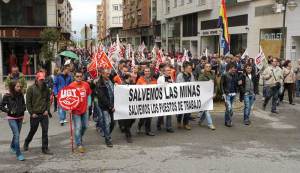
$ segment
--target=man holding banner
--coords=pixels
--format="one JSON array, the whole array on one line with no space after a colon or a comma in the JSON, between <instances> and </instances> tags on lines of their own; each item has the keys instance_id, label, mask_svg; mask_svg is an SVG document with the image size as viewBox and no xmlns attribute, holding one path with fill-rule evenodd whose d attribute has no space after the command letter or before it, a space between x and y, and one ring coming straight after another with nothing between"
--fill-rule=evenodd
<instances>
[{"instance_id":1,"label":"man holding banner","mask_svg":"<svg viewBox=\"0 0 300 173\"><path fill-rule=\"evenodd\" d=\"M86 150L83 146L82 142L83 136L88 126L88 116L87 112L88 104L88 97L92 92L88 83L84 81L83 80L83 74L80 70L75 73L75 81L68 86L76 88L80 93L81 98L79 104L76 109L72 110L72 117L75 129L75 141L77 148L78 152L83 153L87 152L86 151Z\"/></svg>"},{"instance_id":2,"label":"man holding banner","mask_svg":"<svg viewBox=\"0 0 300 173\"><path fill-rule=\"evenodd\" d=\"M99 116L98 114L99 118L100 127L101 127L104 134L105 140L107 147L113 147L111 136L111 133L114 127L114 121L113 114L115 110L114 105L114 86L109 77L111 73L111 70L106 68L106 69L101 68L99 72L100 76L98 81L96 84L96 91L98 102L97 109L98 107Z\"/></svg>"},{"instance_id":3,"label":"man holding banner","mask_svg":"<svg viewBox=\"0 0 300 173\"><path fill-rule=\"evenodd\" d=\"M142 85L157 84L157 82L151 75L151 69L149 67L145 67L143 73L144 75L139 78L137 82L137 85ZM138 126L138 130L140 133L142 125L145 125L145 129L146 135L150 136L154 136L156 135L152 132L151 131L151 117L147 118L141 118L139 121Z\"/></svg>"},{"instance_id":4,"label":"man holding banner","mask_svg":"<svg viewBox=\"0 0 300 173\"><path fill-rule=\"evenodd\" d=\"M192 72L192 65L191 63L186 61L186 62L183 63L184 72L178 74L176 81L177 83L184 82L193 82L195 81L194 76ZM191 114L189 113L185 114L181 114L177 115L177 124L178 128L184 127L186 130L191 130L191 126L189 124L189 120L191 116ZM181 121L183 121L183 126L181 125Z\"/></svg>"},{"instance_id":5,"label":"man holding banner","mask_svg":"<svg viewBox=\"0 0 300 173\"><path fill-rule=\"evenodd\" d=\"M157 81L157 84L162 84L167 85L169 83L173 83L174 81L174 79L172 79L171 74L171 69L169 65L166 65L163 70L163 75L160 76ZM167 116L166 117L166 131L170 133L174 133L174 131L172 127L172 117L173 116L169 115ZM161 126L163 122L163 118L165 118L162 116L160 117L158 117L157 125L157 129L160 130L161 130Z\"/></svg>"}]
</instances>

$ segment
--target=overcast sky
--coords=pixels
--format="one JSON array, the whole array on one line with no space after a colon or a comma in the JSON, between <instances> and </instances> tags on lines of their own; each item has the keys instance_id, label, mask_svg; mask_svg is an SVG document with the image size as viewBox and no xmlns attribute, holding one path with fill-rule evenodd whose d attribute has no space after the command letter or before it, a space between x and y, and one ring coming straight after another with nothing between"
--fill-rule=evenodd
<instances>
[{"instance_id":1,"label":"overcast sky","mask_svg":"<svg viewBox=\"0 0 300 173\"><path fill-rule=\"evenodd\" d=\"M72 29L74 32L75 30L77 34L76 35L80 34L80 30L84 27L84 24L92 24L96 25L96 6L101 3L101 0L70 0L73 9L72 14ZM94 25L94 32L96 32L96 28Z\"/></svg>"}]
</instances>

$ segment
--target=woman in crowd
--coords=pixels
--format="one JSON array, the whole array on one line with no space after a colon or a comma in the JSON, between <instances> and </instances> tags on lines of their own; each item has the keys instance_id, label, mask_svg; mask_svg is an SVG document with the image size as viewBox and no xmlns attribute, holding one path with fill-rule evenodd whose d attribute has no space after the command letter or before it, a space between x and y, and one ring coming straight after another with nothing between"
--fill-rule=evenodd
<instances>
[{"instance_id":1,"label":"woman in crowd","mask_svg":"<svg viewBox=\"0 0 300 173\"><path fill-rule=\"evenodd\" d=\"M2 102L0 106L1 111L6 112L7 114L7 119L10 127L12 131L13 135L12 141L10 147L11 152L17 156L17 160L21 161L25 160L25 159L22 153L21 153L19 141L22 124L23 119L26 108L24 96L22 92L21 83L17 81L11 81L9 85L9 93L5 95L4 96Z\"/></svg>"},{"instance_id":2,"label":"woman in crowd","mask_svg":"<svg viewBox=\"0 0 300 173\"><path fill-rule=\"evenodd\" d=\"M284 89L280 97L280 101L283 101L285 91L286 91L287 89L288 93L289 104L294 105L293 100L293 88L295 84L295 74L293 69L292 68L292 64L290 60L285 61L285 62L283 66L283 75Z\"/></svg>"},{"instance_id":3,"label":"woman in crowd","mask_svg":"<svg viewBox=\"0 0 300 173\"><path fill-rule=\"evenodd\" d=\"M240 98L244 101L244 124L246 125L250 125L251 123L250 119L250 115L252 108L253 105L255 101L255 95L258 94L258 81L256 77L254 76L252 72L253 68L251 64L246 64L244 68L244 73L242 76L242 81Z\"/></svg>"}]
</instances>

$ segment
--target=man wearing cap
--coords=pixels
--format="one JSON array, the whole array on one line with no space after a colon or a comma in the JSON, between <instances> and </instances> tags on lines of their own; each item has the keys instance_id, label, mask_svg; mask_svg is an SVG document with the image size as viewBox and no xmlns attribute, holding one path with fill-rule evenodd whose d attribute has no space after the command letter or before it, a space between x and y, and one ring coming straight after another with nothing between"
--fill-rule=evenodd
<instances>
[{"instance_id":1,"label":"man wearing cap","mask_svg":"<svg viewBox=\"0 0 300 173\"><path fill-rule=\"evenodd\" d=\"M48 128L49 122L48 118L49 114L48 110L50 110L50 92L45 83L44 84L45 77L45 73L43 72L38 72L36 76L36 79L34 84L28 88L26 96L26 98L27 104L26 102L27 109L30 115L30 130L24 144L24 151L28 151L29 144L32 140L32 139L36 132L39 126L39 124L41 124L42 130L42 153L47 154L53 154L49 151L48 146Z\"/></svg>"},{"instance_id":2,"label":"man wearing cap","mask_svg":"<svg viewBox=\"0 0 300 173\"><path fill-rule=\"evenodd\" d=\"M63 69L62 73L56 76L54 80L54 86L53 91L56 98L60 90L66 86L68 86L72 81L72 76L68 73L70 73L70 69L69 64L68 64L64 66ZM58 110L59 118L61 126L63 126L66 122L67 124L66 115L66 111L65 111L59 106L58 105Z\"/></svg>"}]
</instances>

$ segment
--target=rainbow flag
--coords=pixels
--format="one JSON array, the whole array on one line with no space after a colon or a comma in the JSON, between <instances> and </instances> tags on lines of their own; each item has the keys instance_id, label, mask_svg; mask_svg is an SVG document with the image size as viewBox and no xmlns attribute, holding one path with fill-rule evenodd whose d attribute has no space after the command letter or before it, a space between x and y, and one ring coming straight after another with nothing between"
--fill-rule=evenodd
<instances>
[{"instance_id":1,"label":"rainbow flag","mask_svg":"<svg viewBox=\"0 0 300 173\"><path fill-rule=\"evenodd\" d=\"M219 28L222 28L223 32L221 40L221 46L223 49L223 54L225 55L229 53L230 51L230 38L228 28L228 23L226 7L226 0L221 0L220 12L219 16L218 25Z\"/></svg>"}]
</instances>

